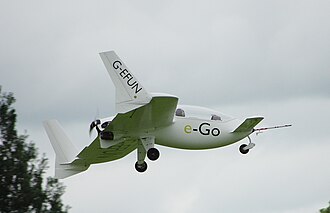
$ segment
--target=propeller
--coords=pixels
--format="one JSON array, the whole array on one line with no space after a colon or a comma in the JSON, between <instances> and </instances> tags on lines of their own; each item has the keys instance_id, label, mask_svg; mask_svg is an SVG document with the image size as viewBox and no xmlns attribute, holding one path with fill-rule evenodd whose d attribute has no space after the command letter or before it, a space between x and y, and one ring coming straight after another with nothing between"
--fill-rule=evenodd
<instances>
[{"instance_id":1,"label":"propeller","mask_svg":"<svg viewBox=\"0 0 330 213\"><path fill-rule=\"evenodd\" d=\"M94 119L90 125L89 132L89 137L91 137L92 132L94 128L96 128L98 135L101 132L98 126L100 123L101 125L101 122L99 118L98 120L99 116L99 108L97 107L96 113L94 117Z\"/></svg>"},{"instance_id":2,"label":"propeller","mask_svg":"<svg viewBox=\"0 0 330 213\"><path fill-rule=\"evenodd\" d=\"M90 125L89 132L89 136L91 136L91 134L94 128L96 128L96 129L98 133L98 135L101 131L98 126L100 123L101 125L101 121L98 119L94 120Z\"/></svg>"}]
</instances>

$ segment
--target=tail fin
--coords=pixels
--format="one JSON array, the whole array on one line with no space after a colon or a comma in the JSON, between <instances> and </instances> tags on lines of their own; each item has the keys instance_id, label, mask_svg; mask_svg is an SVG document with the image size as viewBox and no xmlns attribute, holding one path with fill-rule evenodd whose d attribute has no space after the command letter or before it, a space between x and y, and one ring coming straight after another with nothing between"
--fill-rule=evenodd
<instances>
[{"instance_id":1,"label":"tail fin","mask_svg":"<svg viewBox=\"0 0 330 213\"><path fill-rule=\"evenodd\" d=\"M132 110L137 108L150 102L151 96L142 85L136 78L122 61L116 54L113 50L108 52L104 52L100 53L101 58L114 84L116 88L116 110L120 113L124 113Z\"/></svg>"},{"instance_id":2,"label":"tail fin","mask_svg":"<svg viewBox=\"0 0 330 213\"><path fill-rule=\"evenodd\" d=\"M56 155L55 170L55 178L63 178L68 177L86 170L89 167L81 163L80 159L75 160L78 153L76 147L72 144L70 140L57 120L51 120L43 122L43 124L51 143Z\"/></svg>"}]
</instances>

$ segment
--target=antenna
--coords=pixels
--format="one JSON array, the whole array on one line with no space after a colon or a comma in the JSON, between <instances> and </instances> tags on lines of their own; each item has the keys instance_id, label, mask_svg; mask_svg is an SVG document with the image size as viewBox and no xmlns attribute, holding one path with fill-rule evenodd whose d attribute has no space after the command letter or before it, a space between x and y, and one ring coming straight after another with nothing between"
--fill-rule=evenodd
<instances>
[{"instance_id":1,"label":"antenna","mask_svg":"<svg viewBox=\"0 0 330 213\"><path fill-rule=\"evenodd\" d=\"M289 127L293 126L290 124L286 124L288 125L284 125L269 127L267 127L255 129L252 131L257 133L255 134L257 135L261 133L263 133L263 131L274 129L283 128Z\"/></svg>"}]
</instances>

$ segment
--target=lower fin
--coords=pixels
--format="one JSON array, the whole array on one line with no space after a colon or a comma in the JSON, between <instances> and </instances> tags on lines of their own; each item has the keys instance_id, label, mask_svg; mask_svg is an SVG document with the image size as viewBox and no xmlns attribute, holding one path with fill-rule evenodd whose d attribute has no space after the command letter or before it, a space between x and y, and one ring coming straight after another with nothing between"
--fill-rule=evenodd
<instances>
[{"instance_id":1,"label":"lower fin","mask_svg":"<svg viewBox=\"0 0 330 213\"><path fill-rule=\"evenodd\" d=\"M55 167L55 178L62 179L69 177L82 172L88 169L90 165L80 161L83 161L79 159L78 159L72 162L73 163L64 164L60 164L56 158Z\"/></svg>"},{"instance_id":2,"label":"lower fin","mask_svg":"<svg viewBox=\"0 0 330 213\"><path fill-rule=\"evenodd\" d=\"M76 159L78 152L76 148L68 137L65 133L62 127L57 120L48 120L43 123L44 127L49 138L56 155L55 168L55 178L65 178L81 172L87 170L90 164L86 164L82 159Z\"/></svg>"}]
</instances>

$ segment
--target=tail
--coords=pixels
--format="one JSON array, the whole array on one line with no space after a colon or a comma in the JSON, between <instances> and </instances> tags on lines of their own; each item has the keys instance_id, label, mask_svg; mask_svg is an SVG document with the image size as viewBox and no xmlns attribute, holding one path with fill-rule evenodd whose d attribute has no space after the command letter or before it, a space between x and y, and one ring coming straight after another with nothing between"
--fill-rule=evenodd
<instances>
[{"instance_id":1,"label":"tail","mask_svg":"<svg viewBox=\"0 0 330 213\"><path fill-rule=\"evenodd\" d=\"M118 57L114 51L110 51L108 52L104 52L100 53L101 58L115 86L116 90L116 111L119 113L125 113L135 109L150 102L151 96L137 79L127 67L122 60Z\"/></svg>"},{"instance_id":2,"label":"tail","mask_svg":"<svg viewBox=\"0 0 330 213\"><path fill-rule=\"evenodd\" d=\"M49 138L56 155L55 170L55 178L65 178L81 172L86 170L90 165L83 163L81 159L76 159L78 152L76 148L72 143L57 120L48 120L43 123L45 129Z\"/></svg>"}]
</instances>

